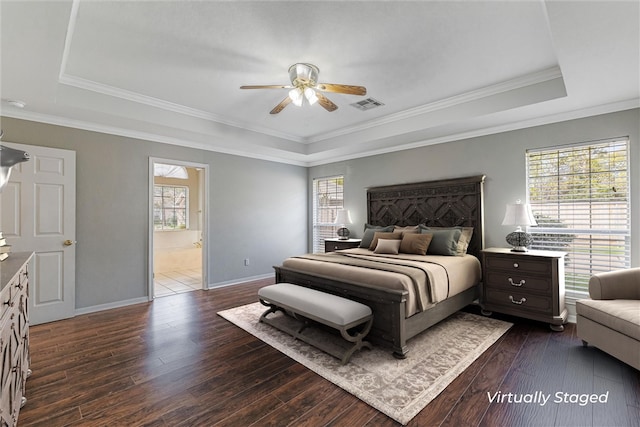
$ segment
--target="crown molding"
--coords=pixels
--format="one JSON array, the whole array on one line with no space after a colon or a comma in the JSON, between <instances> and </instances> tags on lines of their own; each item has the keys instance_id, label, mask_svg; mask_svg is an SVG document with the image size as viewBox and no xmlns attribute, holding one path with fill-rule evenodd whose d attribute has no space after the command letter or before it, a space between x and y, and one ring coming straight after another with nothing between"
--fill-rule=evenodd
<instances>
[{"instance_id":1,"label":"crown molding","mask_svg":"<svg viewBox=\"0 0 640 427\"><path fill-rule=\"evenodd\" d=\"M228 120L218 115L160 99L108 85L66 74L62 74L59 78L59 83L108 96L114 97L141 104L189 116L230 126L241 129L260 133L278 138L301 143L305 140L293 135L275 131L266 128L253 126Z\"/></svg>"},{"instance_id":2,"label":"crown molding","mask_svg":"<svg viewBox=\"0 0 640 427\"><path fill-rule=\"evenodd\" d=\"M354 159L400 151L432 145L479 137L533 127L633 109L640 108L640 98L632 99L565 112L466 131L438 137L422 139L408 143L343 155L339 154L329 156L320 159L322 152L309 155L290 153L291 157L284 155L280 156L256 153L249 150L234 149L151 133L98 124L86 121L74 120L51 115L36 113L15 108L5 109L1 112L2 116L12 118L37 122L143 140L192 148L304 167L310 167ZM295 159L294 156L301 157L306 156L306 160Z\"/></svg>"},{"instance_id":3,"label":"crown molding","mask_svg":"<svg viewBox=\"0 0 640 427\"><path fill-rule=\"evenodd\" d=\"M456 133L449 134L444 136L424 139L395 146L357 152L352 154L332 156L325 159L308 162L306 166L310 167L371 156L412 149L421 147L474 138L534 127L606 114L640 108L640 98L633 99L565 112L492 126Z\"/></svg>"},{"instance_id":4,"label":"crown molding","mask_svg":"<svg viewBox=\"0 0 640 427\"><path fill-rule=\"evenodd\" d=\"M256 159L300 166L307 166L306 162L283 156L272 155L260 153L256 153L250 150L234 149L181 138L176 138L153 133L133 130L114 126L104 125L86 121L65 118L52 115L37 113L14 109L2 111L2 116L12 118L89 131L124 137L191 148ZM292 153L292 156L299 156L299 154Z\"/></svg>"},{"instance_id":5,"label":"crown molding","mask_svg":"<svg viewBox=\"0 0 640 427\"><path fill-rule=\"evenodd\" d=\"M562 78L560 67L554 67L489 86L450 97L410 109L378 118L353 126L343 128L332 132L328 132L314 137L307 138L306 143L312 143L317 142L366 130L383 125L396 122L463 104L471 102L510 91L553 80L558 78Z\"/></svg>"}]
</instances>

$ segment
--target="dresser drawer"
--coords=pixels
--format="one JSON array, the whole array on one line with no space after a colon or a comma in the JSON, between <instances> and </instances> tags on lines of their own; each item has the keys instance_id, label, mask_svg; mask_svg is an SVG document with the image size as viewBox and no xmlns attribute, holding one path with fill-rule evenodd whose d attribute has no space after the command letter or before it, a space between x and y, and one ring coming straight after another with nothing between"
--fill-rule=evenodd
<instances>
[{"instance_id":1,"label":"dresser drawer","mask_svg":"<svg viewBox=\"0 0 640 427\"><path fill-rule=\"evenodd\" d=\"M485 286L487 287L500 289L525 292L529 291L542 293L550 295L553 289L552 280L547 276L540 276L532 275L522 271L515 270L510 272L497 270L486 272Z\"/></svg>"},{"instance_id":2,"label":"dresser drawer","mask_svg":"<svg viewBox=\"0 0 640 427\"><path fill-rule=\"evenodd\" d=\"M10 282L4 287L0 293L0 323L4 319L12 303L12 299L14 298L17 288L14 288L14 282L17 280L15 279Z\"/></svg>"},{"instance_id":3,"label":"dresser drawer","mask_svg":"<svg viewBox=\"0 0 640 427\"><path fill-rule=\"evenodd\" d=\"M514 272L521 272L534 274L547 275L551 274L552 268L552 263L546 259L539 259L531 257L505 256L486 256L485 260L486 264L485 267L488 270L505 270Z\"/></svg>"},{"instance_id":4,"label":"dresser drawer","mask_svg":"<svg viewBox=\"0 0 640 427\"><path fill-rule=\"evenodd\" d=\"M536 295L517 291L512 292L498 289L486 289L485 294L486 302L489 304L494 304L512 308L521 311L532 311L551 314L553 311L553 305L552 298L549 296Z\"/></svg>"}]
</instances>

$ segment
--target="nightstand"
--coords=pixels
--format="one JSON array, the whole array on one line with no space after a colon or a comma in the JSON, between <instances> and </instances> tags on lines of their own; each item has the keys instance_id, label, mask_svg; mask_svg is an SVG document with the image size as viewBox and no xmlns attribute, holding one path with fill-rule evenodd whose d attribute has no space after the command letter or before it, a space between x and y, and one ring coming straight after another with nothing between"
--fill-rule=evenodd
<instances>
[{"instance_id":1,"label":"nightstand","mask_svg":"<svg viewBox=\"0 0 640 427\"><path fill-rule=\"evenodd\" d=\"M567 310L565 306L564 269L564 259L565 253L561 252L533 250L526 252L513 252L509 249L503 248L489 248L482 251L483 281L481 295L481 305L483 314L490 315L492 311L549 323L550 328L555 331L562 331L567 320Z\"/></svg>"},{"instance_id":2,"label":"nightstand","mask_svg":"<svg viewBox=\"0 0 640 427\"><path fill-rule=\"evenodd\" d=\"M325 252L333 252L337 250L356 248L360 245L362 239L325 239Z\"/></svg>"}]
</instances>

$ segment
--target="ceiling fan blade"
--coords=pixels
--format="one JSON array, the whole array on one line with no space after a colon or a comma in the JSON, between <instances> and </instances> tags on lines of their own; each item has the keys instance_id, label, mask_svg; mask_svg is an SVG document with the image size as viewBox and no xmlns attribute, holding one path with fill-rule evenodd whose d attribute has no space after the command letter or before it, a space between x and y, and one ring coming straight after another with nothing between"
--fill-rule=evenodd
<instances>
[{"instance_id":1,"label":"ceiling fan blade","mask_svg":"<svg viewBox=\"0 0 640 427\"><path fill-rule=\"evenodd\" d=\"M348 85L325 83L320 83L316 85L316 89L323 91L330 92L347 94L356 95L366 95L367 92L365 87L361 86Z\"/></svg>"},{"instance_id":2,"label":"ceiling fan blade","mask_svg":"<svg viewBox=\"0 0 640 427\"><path fill-rule=\"evenodd\" d=\"M270 111L270 114L277 114L283 110L288 104L292 102L291 98L287 96L285 99L284 99Z\"/></svg>"},{"instance_id":3,"label":"ceiling fan blade","mask_svg":"<svg viewBox=\"0 0 640 427\"><path fill-rule=\"evenodd\" d=\"M244 85L246 86L241 86L240 89L290 89L294 87L290 85Z\"/></svg>"},{"instance_id":4,"label":"ceiling fan blade","mask_svg":"<svg viewBox=\"0 0 640 427\"><path fill-rule=\"evenodd\" d=\"M338 107L338 106L331 101L326 97L323 94L316 92L316 95L318 99L318 103L329 112L335 111Z\"/></svg>"}]
</instances>

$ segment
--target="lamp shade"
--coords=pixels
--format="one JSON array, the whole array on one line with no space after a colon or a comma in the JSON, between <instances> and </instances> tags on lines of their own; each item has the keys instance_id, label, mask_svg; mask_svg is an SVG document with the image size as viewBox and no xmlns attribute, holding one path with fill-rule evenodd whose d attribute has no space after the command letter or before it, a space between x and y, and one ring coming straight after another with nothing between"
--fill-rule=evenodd
<instances>
[{"instance_id":1,"label":"lamp shade","mask_svg":"<svg viewBox=\"0 0 640 427\"><path fill-rule=\"evenodd\" d=\"M502 225L519 226L528 226L537 225L529 204L522 204L519 200L514 204L507 204L505 214Z\"/></svg>"},{"instance_id":2,"label":"lamp shade","mask_svg":"<svg viewBox=\"0 0 640 427\"><path fill-rule=\"evenodd\" d=\"M352 222L349 211L348 209L339 209L337 213L336 217L334 221L335 224L351 224Z\"/></svg>"}]
</instances>

